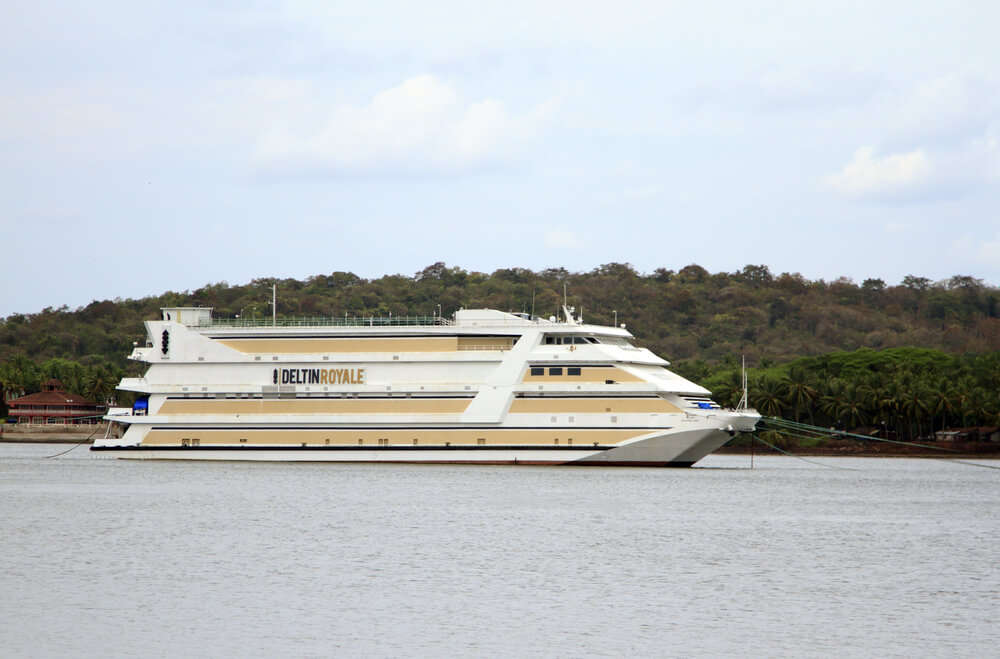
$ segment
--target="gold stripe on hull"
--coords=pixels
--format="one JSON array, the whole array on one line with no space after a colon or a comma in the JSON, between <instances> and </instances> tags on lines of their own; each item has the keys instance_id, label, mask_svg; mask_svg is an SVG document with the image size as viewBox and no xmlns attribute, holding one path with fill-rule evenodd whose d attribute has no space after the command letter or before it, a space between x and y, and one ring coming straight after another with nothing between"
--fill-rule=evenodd
<instances>
[{"instance_id":1,"label":"gold stripe on hull","mask_svg":"<svg viewBox=\"0 0 1000 659\"><path fill-rule=\"evenodd\" d=\"M297 429L189 429L183 430L151 429L141 442L141 446L253 446L257 445L314 446L481 446L488 445L507 446L514 445L537 446L551 445L562 446L580 446L616 444L640 435L656 432L656 428L619 430L613 429L578 429L564 428L542 429L393 429L357 429L347 430Z\"/></svg>"},{"instance_id":2,"label":"gold stripe on hull","mask_svg":"<svg viewBox=\"0 0 1000 659\"><path fill-rule=\"evenodd\" d=\"M180 399L167 399L156 413L165 415L174 414L196 415L257 414L459 414L465 411L472 399L426 398L362 399L305 399L292 400Z\"/></svg>"},{"instance_id":3,"label":"gold stripe on hull","mask_svg":"<svg viewBox=\"0 0 1000 659\"><path fill-rule=\"evenodd\" d=\"M509 410L510 413L582 413L680 413L681 409L661 398L620 398L616 397L602 398L572 397L562 398L541 397L537 398L518 398L513 401Z\"/></svg>"}]
</instances>

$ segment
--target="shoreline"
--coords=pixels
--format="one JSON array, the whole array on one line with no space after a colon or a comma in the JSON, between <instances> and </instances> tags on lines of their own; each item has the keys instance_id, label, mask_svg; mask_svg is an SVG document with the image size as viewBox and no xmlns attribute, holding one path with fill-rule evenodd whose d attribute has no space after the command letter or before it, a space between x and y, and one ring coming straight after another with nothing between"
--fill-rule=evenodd
<instances>
[{"instance_id":1,"label":"shoreline","mask_svg":"<svg viewBox=\"0 0 1000 659\"><path fill-rule=\"evenodd\" d=\"M896 446L864 447L853 446L849 447L780 447L785 451L797 457L853 457L876 458L913 458L936 459L1000 459L1000 445L993 443L979 443L971 446L965 445L950 447L942 447L937 451L921 447ZM752 450L748 447L724 447L714 452L714 454L734 455L783 455L769 446L760 446Z\"/></svg>"}]
</instances>

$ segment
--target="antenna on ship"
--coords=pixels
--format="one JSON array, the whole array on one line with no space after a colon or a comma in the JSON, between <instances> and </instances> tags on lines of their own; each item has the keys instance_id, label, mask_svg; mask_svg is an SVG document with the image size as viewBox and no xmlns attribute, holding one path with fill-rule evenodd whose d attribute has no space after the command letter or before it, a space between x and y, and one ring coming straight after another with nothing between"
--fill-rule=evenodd
<instances>
[{"instance_id":1,"label":"antenna on ship","mask_svg":"<svg viewBox=\"0 0 1000 659\"><path fill-rule=\"evenodd\" d=\"M532 292L531 314L531 319L533 320L535 316L535 297L536 291L534 288Z\"/></svg>"},{"instance_id":2,"label":"antenna on ship","mask_svg":"<svg viewBox=\"0 0 1000 659\"><path fill-rule=\"evenodd\" d=\"M742 358L741 382L743 391L736 408L739 411L745 411L749 408L748 401L748 381L745 362L745 354Z\"/></svg>"},{"instance_id":3,"label":"antenna on ship","mask_svg":"<svg viewBox=\"0 0 1000 659\"><path fill-rule=\"evenodd\" d=\"M272 325L276 327L276 284L272 284Z\"/></svg>"}]
</instances>

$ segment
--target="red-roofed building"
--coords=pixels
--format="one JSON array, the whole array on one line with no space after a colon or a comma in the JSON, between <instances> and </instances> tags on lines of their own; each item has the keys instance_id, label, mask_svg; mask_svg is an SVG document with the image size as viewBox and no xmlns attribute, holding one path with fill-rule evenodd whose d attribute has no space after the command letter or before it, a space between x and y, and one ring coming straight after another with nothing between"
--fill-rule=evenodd
<instances>
[{"instance_id":1,"label":"red-roofed building","mask_svg":"<svg viewBox=\"0 0 1000 659\"><path fill-rule=\"evenodd\" d=\"M23 396L8 402L9 410L8 417L15 420L20 424L87 424L100 422L100 416L106 412L106 406L88 400L78 394L66 393L60 380L50 379L42 385L43 391Z\"/></svg>"}]
</instances>

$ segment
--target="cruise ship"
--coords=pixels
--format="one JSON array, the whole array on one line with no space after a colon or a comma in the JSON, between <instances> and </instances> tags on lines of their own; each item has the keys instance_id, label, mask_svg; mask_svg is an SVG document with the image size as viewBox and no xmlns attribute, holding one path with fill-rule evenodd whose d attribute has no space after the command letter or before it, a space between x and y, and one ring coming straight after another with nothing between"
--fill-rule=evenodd
<instances>
[{"instance_id":1,"label":"cruise ship","mask_svg":"<svg viewBox=\"0 0 1000 659\"><path fill-rule=\"evenodd\" d=\"M459 310L451 317L351 317L320 319L221 319L204 307L163 308L161 319L146 322L147 342L135 346L130 358L150 365L142 378L124 378L117 388L138 395L133 407L109 409L109 435L95 442L91 450L120 458L556 465L690 466L725 443L738 432L751 432L761 416L745 406L725 410L713 401L708 390L668 370L669 362L636 345L626 328L588 324L564 305L561 316L544 318L489 309Z\"/></svg>"}]
</instances>

